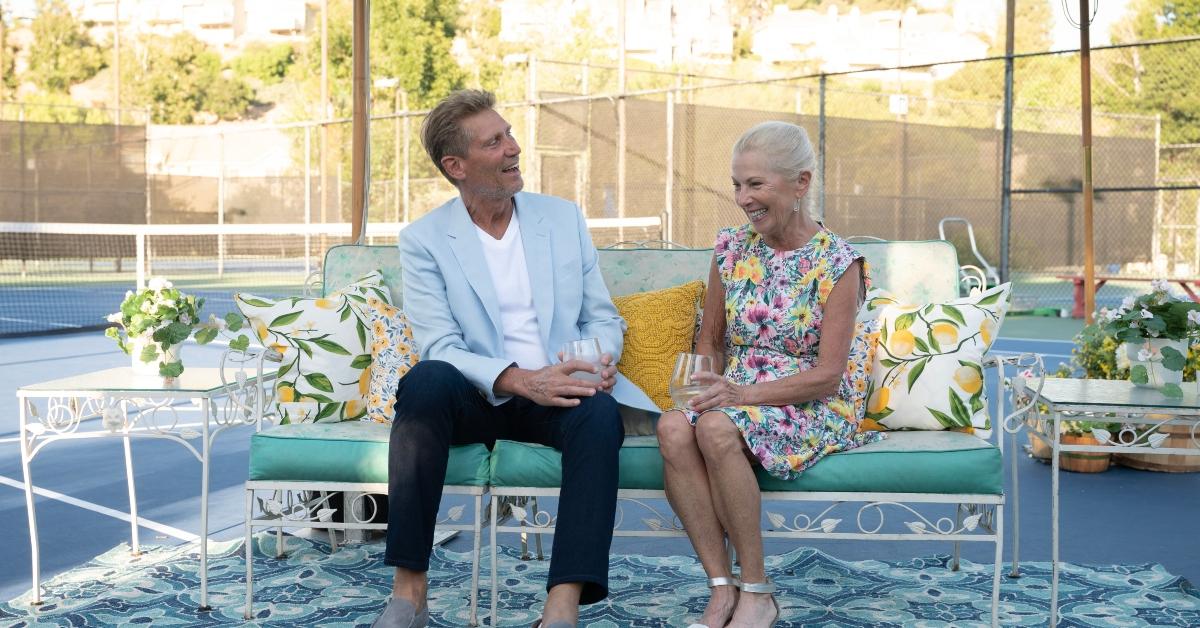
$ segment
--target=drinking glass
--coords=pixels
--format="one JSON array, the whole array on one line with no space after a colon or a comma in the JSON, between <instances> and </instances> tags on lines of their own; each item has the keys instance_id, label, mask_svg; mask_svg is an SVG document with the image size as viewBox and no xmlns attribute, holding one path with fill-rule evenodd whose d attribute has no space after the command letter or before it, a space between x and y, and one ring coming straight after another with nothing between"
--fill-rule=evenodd
<instances>
[{"instance_id":1,"label":"drinking glass","mask_svg":"<svg viewBox=\"0 0 1200 628\"><path fill-rule=\"evenodd\" d=\"M576 371L570 375L575 378L594 383L600 383L603 366L601 360L601 348L598 338L584 338L579 340L570 341L563 344L561 351L563 361L580 360L590 363L596 368L596 372Z\"/></svg>"},{"instance_id":2,"label":"drinking glass","mask_svg":"<svg viewBox=\"0 0 1200 628\"><path fill-rule=\"evenodd\" d=\"M699 372L714 372L712 356L688 353L679 353L669 383L669 393L676 407L685 409L689 407L688 402L695 396L707 388L707 385L693 381L693 375Z\"/></svg>"}]
</instances>

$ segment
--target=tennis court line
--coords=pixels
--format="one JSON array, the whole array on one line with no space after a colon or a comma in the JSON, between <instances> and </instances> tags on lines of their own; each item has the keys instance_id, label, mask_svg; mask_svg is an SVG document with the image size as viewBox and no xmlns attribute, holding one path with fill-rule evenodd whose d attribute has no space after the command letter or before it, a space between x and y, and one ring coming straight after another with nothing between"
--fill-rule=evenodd
<instances>
[{"instance_id":1,"label":"tennis court line","mask_svg":"<svg viewBox=\"0 0 1200 628\"><path fill-rule=\"evenodd\" d=\"M52 356L12 362L0 362L0 366L9 366L61 360L68 360L87 357L105 356L115 354L115 351L108 351L58 356Z\"/></svg>"},{"instance_id":2,"label":"tennis court line","mask_svg":"<svg viewBox=\"0 0 1200 628\"><path fill-rule=\"evenodd\" d=\"M131 519L129 514L50 490L34 486L32 491L37 495L58 501L117 519L128 523ZM139 516L138 521L139 526L189 542L199 541L198 535L147 519ZM23 491L25 487L24 483L5 476L0 476L0 483Z\"/></svg>"},{"instance_id":3,"label":"tennis court line","mask_svg":"<svg viewBox=\"0 0 1200 628\"><path fill-rule=\"evenodd\" d=\"M62 328L77 329L82 329L82 326L77 324L65 324L46 321L38 321L27 319L23 319L0 316L0 320L4 321L28 324L37 325L48 325Z\"/></svg>"}]
</instances>

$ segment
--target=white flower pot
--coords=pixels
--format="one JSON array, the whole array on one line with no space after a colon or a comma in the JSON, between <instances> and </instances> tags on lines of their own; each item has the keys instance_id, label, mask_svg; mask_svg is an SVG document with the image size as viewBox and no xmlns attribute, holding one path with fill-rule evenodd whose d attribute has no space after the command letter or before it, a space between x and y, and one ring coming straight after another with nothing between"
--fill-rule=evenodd
<instances>
[{"instance_id":1,"label":"white flower pot","mask_svg":"<svg viewBox=\"0 0 1200 628\"><path fill-rule=\"evenodd\" d=\"M181 355L182 343L171 345L164 355L160 346L158 355L155 360L148 362L141 361L141 355L145 347L150 344L155 344L151 337L143 335L129 339L132 372L137 375L148 375L159 376L160 363L168 363L181 361Z\"/></svg>"},{"instance_id":2,"label":"white flower pot","mask_svg":"<svg viewBox=\"0 0 1200 628\"><path fill-rule=\"evenodd\" d=\"M1171 347L1186 356L1188 349L1188 341L1157 338L1148 338L1135 342L1124 343L1125 353L1132 368L1138 365L1144 365L1147 369L1149 380L1146 384L1134 384L1138 386L1156 388L1168 384L1178 384L1182 383L1183 372L1166 369L1162 364L1162 348ZM1149 360L1139 360L1139 353L1144 350L1150 353Z\"/></svg>"}]
</instances>

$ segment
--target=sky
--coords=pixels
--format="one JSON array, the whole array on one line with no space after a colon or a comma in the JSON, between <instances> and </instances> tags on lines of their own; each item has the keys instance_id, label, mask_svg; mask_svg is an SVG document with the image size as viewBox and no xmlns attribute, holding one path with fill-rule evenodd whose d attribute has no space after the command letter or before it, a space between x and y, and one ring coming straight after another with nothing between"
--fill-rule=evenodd
<instances>
[{"instance_id":1,"label":"sky","mask_svg":"<svg viewBox=\"0 0 1200 628\"><path fill-rule=\"evenodd\" d=\"M1049 0L1055 21L1052 31L1053 50L1076 49L1079 45L1079 31L1070 24L1064 13L1063 3L1069 5L1073 17L1078 21L1079 0ZM1119 20L1127 10L1130 0L1089 0L1097 9L1090 33L1092 45L1098 46L1110 43L1109 31L1112 24ZM31 16L37 0L0 0L0 5L7 14ZM82 4L82 0L68 0L68 4L75 6ZM139 0L125 0L135 5ZM1032 0L1017 0L1021 2L1028 2ZM991 0L995 2L1003 2L1003 0Z\"/></svg>"}]
</instances>

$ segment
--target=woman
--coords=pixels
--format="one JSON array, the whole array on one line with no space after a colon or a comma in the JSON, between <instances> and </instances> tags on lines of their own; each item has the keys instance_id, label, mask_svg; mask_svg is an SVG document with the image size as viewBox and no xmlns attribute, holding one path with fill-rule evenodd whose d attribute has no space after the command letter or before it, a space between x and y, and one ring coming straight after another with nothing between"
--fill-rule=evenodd
<instances>
[{"instance_id":1,"label":"woman","mask_svg":"<svg viewBox=\"0 0 1200 628\"><path fill-rule=\"evenodd\" d=\"M665 413L657 423L668 499L683 524L714 590L699 627L771 627L781 614L773 596L774 584L766 577L760 528L761 496L752 467L761 466L774 477L791 480L829 453L850 449L883 437L877 433L858 434L846 366L855 328L855 313L868 284L865 260L846 241L825 229L803 209L815 166L814 150L803 128L784 122L766 122L749 129L733 147L732 176L735 200L750 220L747 225L725 229L718 233L696 352L713 356L715 364L724 364L724 374L700 373L694 379L708 387L685 407ZM727 535L742 566L740 582L733 578L724 539Z\"/></svg>"}]
</instances>

